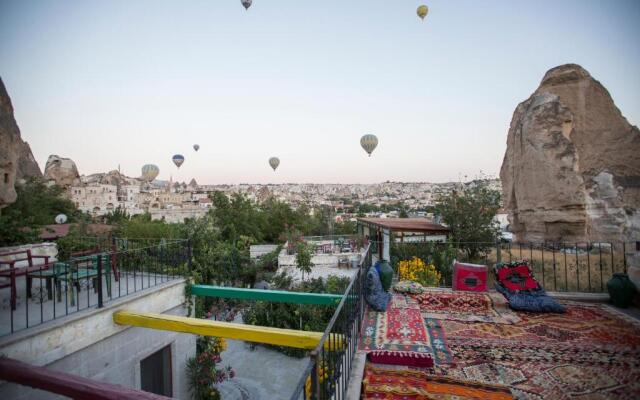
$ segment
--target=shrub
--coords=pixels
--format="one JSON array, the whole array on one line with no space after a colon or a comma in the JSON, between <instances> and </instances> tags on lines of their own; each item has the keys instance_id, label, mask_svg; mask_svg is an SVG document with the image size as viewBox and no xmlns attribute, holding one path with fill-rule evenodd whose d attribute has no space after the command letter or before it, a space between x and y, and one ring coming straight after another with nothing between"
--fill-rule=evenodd
<instances>
[{"instance_id":1,"label":"shrub","mask_svg":"<svg viewBox=\"0 0 640 400\"><path fill-rule=\"evenodd\" d=\"M243 311L243 321L247 324L308 331L323 332L335 311L335 306L303 305L283 303L275 303L260 301L255 301ZM324 293L343 294L350 281L349 278L344 277L330 276L325 279L316 278L294 284L291 276L285 273L281 273L274 276L272 283L273 289L313 293ZM275 348L285 354L296 357L302 357L306 356L306 351L288 347L276 346Z\"/></svg>"},{"instance_id":2,"label":"shrub","mask_svg":"<svg viewBox=\"0 0 640 400\"><path fill-rule=\"evenodd\" d=\"M190 358L187 362L187 371L189 388L195 400L216 400L220 399L220 394L215 385L235 376L235 371L229 366L220 369L218 365L222 360L220 355L227 347L226 341L222 338L214 337L198 337L197 342L197 356Z\"/></svg>"},{"instance_id":3,"label":"shrub","mask_svg":"<svg viewBox=\"0 0 640 400\"><path fill-rule=\"evenodd\" d=\"M433 264L426 264L421 258L414 257L410 260L404 260L399 262L398 267L398 272L400 280L411 280L419 283L425 286L438 286L441 281L442 277Z\"/></svg>"},{"instance_id":4,"label":"shrub","mask_svg":"<svg viewBox=\"0 0 640 400\"><path fill-rule=\"evenodd\" d=\"M452 282L452 265L457 253L456 249L450 243L430 242L424 243L415 243L393 244L391 248L391 262L396 271L398 271L398 265L401 260L410 260L415 257L419 258L427 264L433 264L442 277L442 283Z\"/></svg>"}]
</instances>

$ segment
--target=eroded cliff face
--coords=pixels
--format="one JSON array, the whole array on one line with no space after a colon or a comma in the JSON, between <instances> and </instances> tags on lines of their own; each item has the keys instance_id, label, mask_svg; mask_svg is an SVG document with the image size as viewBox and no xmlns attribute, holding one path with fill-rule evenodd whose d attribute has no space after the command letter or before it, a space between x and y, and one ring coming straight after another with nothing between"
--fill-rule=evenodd
<instances>
[{"instance_id":1,"label":"eroded cliff face","mask_svg":"<svg viewBox=\"0 0 640 400\"><path fill-rule=\"evenodd\" d=\"M615 105L607 90L584 69L576 64L567 64L552 69L546 73L538 89L525 101L519 104L513 115L507 139L507 147L500 175L502 182L504 208L508 211L512 229L519 241L615 241L640 239L640 133L637 127L630 125Z\"/></svg>"},{"instance_id":2,"label":"eroded cliff face","mask_svg":"<svg viewBox=\"0 0 640 400\"><path fill-rule=\"evenodd\" d=\"M20 131L14 117L12 104L3 82L0 78L0 209L16 201L16 195L15 186L16 182L33 177L37 177L41 178L42 174L35 160L28 144L21 139Z\"/></svg>"},{"instance_id":3,"label":"eroded cliff face","mask_svg":"<svg viewBox=\"0 0 640 400\"><path fill-rule=\"evenodd\" d=\"M78 185L80 182L80 177L75 163L69 158L64 158L57 155L50 155L45 166L45 171L44 176L45 180L54 182L57 185L67 189L71 186Z\"/></svg>"}]
</instances>

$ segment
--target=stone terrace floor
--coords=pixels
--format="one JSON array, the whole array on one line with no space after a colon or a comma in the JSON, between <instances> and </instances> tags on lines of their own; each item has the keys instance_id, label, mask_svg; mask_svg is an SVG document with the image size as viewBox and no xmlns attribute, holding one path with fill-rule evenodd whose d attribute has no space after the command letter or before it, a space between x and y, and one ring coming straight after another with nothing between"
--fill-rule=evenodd
<instances>
[{"instance_id":1,"label":"stone terrace floor","mask_svg":"<svg viewBox=\"0 0 640 400\"><path fill-rule=\"evenodd\" d=\"M475 294L439 290L419 295L395 294L387 313L366 312L360 351L385 350L419 352L434 358L435 364L432 368L412 368L428 375L444 376L463 381L471 381L507 386L514 397L520 399L640 399L640 323L637 309L621 310L607 304L561 301L568 311L564 314L548 314L511 311L499 293ZM406 370L411 368L367 363L365 369L364 398L379 390L370 385L371 393L367 393L367 370L379 367L398 370ZM386 389L393 390L395 382L390 378Z\"/></svg>"}]
</instances>

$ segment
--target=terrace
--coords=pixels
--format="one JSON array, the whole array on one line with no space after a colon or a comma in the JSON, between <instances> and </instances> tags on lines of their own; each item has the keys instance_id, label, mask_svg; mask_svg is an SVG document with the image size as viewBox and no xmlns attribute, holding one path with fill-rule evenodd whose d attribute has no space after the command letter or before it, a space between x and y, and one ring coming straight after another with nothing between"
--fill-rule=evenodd
<instances>
[{"instance_id":1,"label":"terrace","mask_svg":"<svg viewBox=\"0 0 640 400\"><path fill-rule=\"evenodd\" d=\"M564 314L521 312L510 309L505 297L493 290L481 293L452 291L450 276L437 288L428 288L422 293L409 294L392 291L392 299L386 312L376 312L364 304L360 321L357 317L353 322L360 334L349 362L349 391L338 393L341 374L325 380L318 378L313 389L299 395L305 398L395 398L434 395L482 398L567 399L582 396L590 398L639 398L640 387L640 311L636 308L621 309L607 303L606 283L614 272L626 272L628 259L637 256L636 243L581 243L572 245L541 243L475 243L484 250L472 260L491 266L498 261L529 260L535 276L566 309ZM398 243L391 246L391 260L403 260L418 255L429 260L447 244ZM321 361L342 353L340 346L327 352L318 346L315 357ZM455 256L465 259L465 250L453 244ZM327 338L344 333L329 327ZM323 364L316 362L316 371ZM363 269L356 279L362 279ZM336 313L340 321L340 308Z\"/></svg>"},{"instance_id":2,"label":"terrace","mask_svg":"<svg viewBox=\"0 0 640 400\"><path fill-rule=\"evenodd\" d=\"M363 246L363 242L357 235L335 235L333 236L317 236L303 237L302 241L308 244L312 249L312 254L311 261L313 265L312 271L307 278L314 278L325 277L331 275L353 277L365 254L365 249ZM301 272L296 268L296 250L294 246L287 243L279 254L278 259L279 271L285 271L297 280L302 278Z\"/></svg>"},{"instance_id":3,"label":"terrace","mask_svg":"<svg viewBox=\"0 0 640 400\"><path fill-rule=\"evenodd\" d=\"M475 245L484 249L473 261L491 265L498 261L529 259L535 275L567 309L567 314L535 314L510 310L504 298L494 291L483 293L455 292L451 290L451 277L446 275L439 288L430 288L420 294L395 293L386 313L369 310L364 300L365 274L376 258L371 249L380 249L384 242L370 242L360 249L357 238L338 238L306 238L306 242L318 244L314 253L316 260L332 257L332 263L320 263L314 268L348 272L352 279L316 346L286 374L286 388L280 385L268 392L256 389L253 393L274 395L274 390L280 391L282 398L307 399L377 398L397 391L407 394L441 390L453 395L468 391L498 398L567 398L578 395L590 395L605 398L636 398L640 393L640 326L637 309L620 310L603 303L607 298L605 284L612 273L626 271L628 258L636 254L635 244L582 244L568 245L495 243ZM180 277L188 266L189 242L139 243L130 241L100 244L101 253L109 255L109 260L98 261L99 279L87 275L76 284L68 279L48 288L45 277L32 278L31 298L27 300L26 278L19 279L17 309L11 310L7 289L3 292L2 327L10 327L5 335L52 321L59 317L88 310ZM418 255L430 261L446 246L452 246L458 259L465 259L465 249L454 244L398 241L390 244L390 257L394 262ZM271 353L267 351L252 353L238 341L223 357L239 367ZM237 381L226 386L227 393L237 392L236 387L252 387L262 378L240 374ZM90 269L85 257L62 253L69 269ZM412 358L431 360L431 366L397 365L397 354L412 354ZM201 293L216 297L239 296L224 288L203 288ZM275 292L270 294L248 292L241 296L262 296L264 301L275 301L276 296L293 296ZM353 257L356 263L339 268L340 257ZM376 359L382 350L390 352Z\"/></svg>"},{"instance_id":4,"label":"terrace","mask_svg":"<svg viewBox=\"0 0 640 400\"><path fill-rule=\"evenodd\" d=\"M182 277L183 272L188 269L190 247L187 241L178 240L108 239L84 238L57 251L52 244L39 246L54 250L49 259L33 255L32 268L26 259L12 263L15 269L31 268L28 273L14 277L15 289L8 286L0 290L0 337L50 322L69 315L100 307L110 302ZM26 257L26 252L17 251L15 255L2 257L0 271L7 282L11 280L9 267L11 259Z\"/></svg>"}]
</instances>

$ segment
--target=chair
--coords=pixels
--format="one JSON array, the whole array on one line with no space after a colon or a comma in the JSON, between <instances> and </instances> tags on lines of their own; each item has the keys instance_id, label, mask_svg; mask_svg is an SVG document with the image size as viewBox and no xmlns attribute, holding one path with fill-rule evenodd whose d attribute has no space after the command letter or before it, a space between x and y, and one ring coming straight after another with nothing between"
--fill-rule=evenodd
<instances>
[{"instance_id":1,"label":"chair","mask_svg":"<svg viewBox=\"0 0 640 400\"><path fill-rule=\"evenodd\" d=\"M50 267L49 256L32 255L31 250L29 249L0 254L0 257L7 256L17 256L17 257L7 261L0 261L0 276L9 280L1 283L0 284L0 288L10 287L11 291L11 309L16 311L17 297L17 286L16 281L19 276L27 276L27 293L30 298L31 286L31 280L28 275L31 273L46 270ZM35 265L33 260L39 258L44 259L44 263ZM22 262L27 261L27 266L16 267L16 263ZM8 268L1 269L3 266L8 266Z\"/></svg>"}]
</instances>

